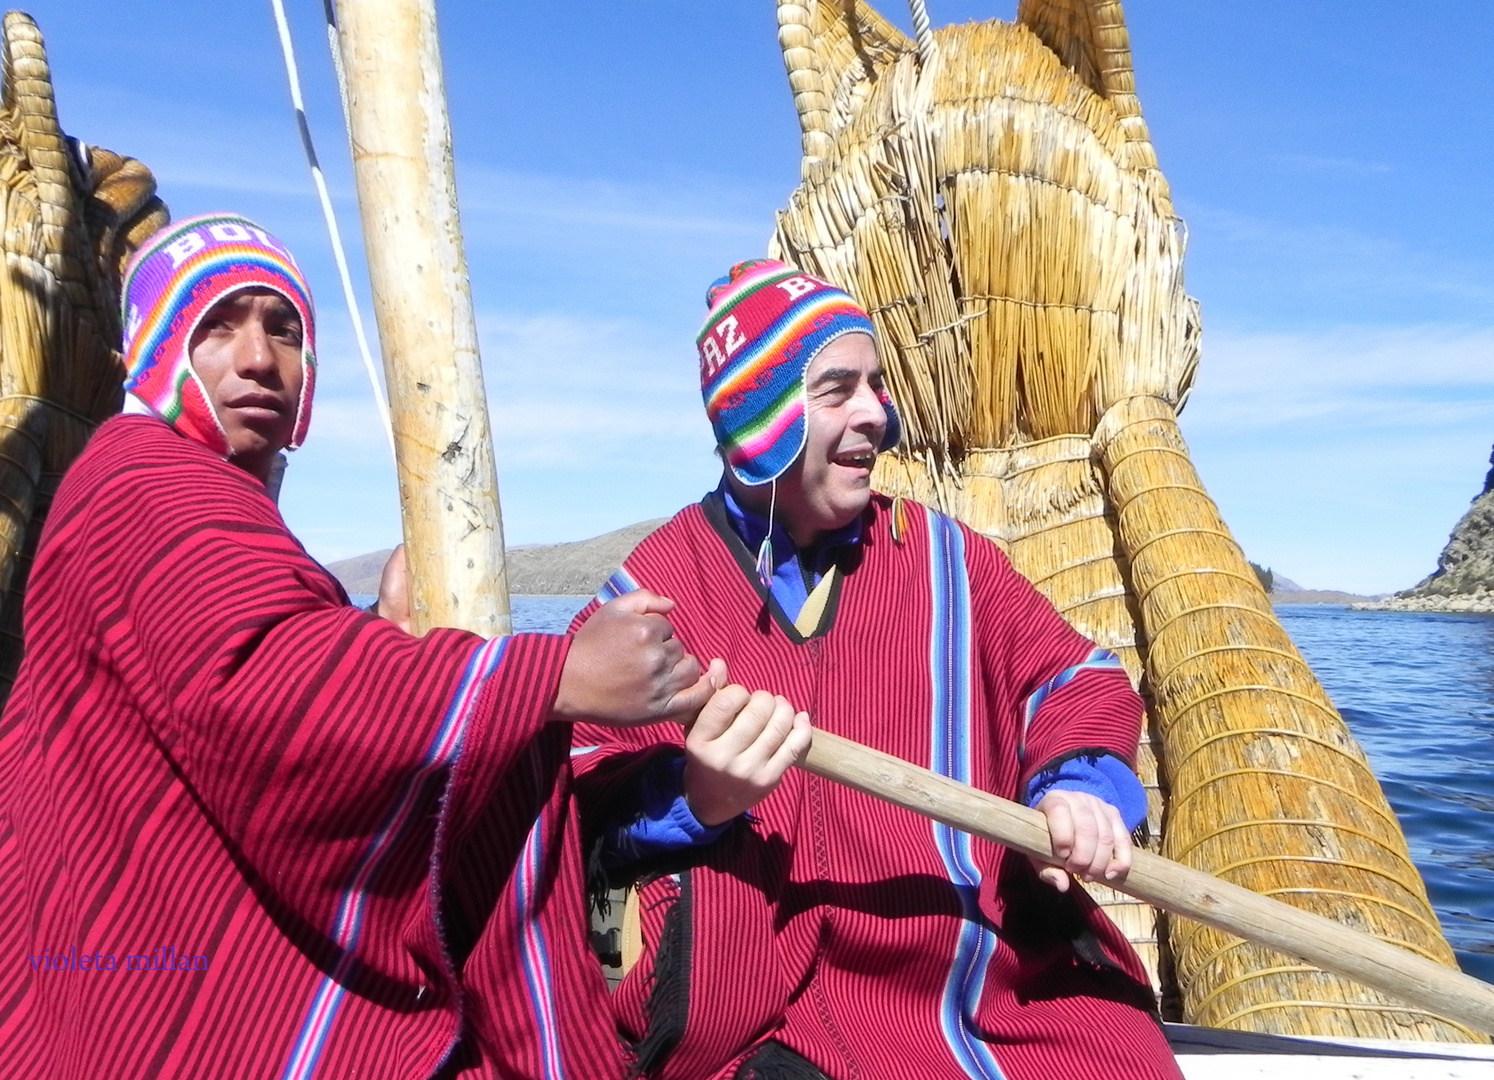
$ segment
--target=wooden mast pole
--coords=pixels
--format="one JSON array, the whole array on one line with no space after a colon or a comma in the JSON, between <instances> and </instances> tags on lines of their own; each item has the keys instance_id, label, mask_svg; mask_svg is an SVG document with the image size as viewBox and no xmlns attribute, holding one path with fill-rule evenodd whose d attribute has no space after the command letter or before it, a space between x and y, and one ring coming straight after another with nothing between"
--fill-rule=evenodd
<instances>
[{"instance_id":1,"label":"wooden mast pole","mask_svg":"<svg viewBox=\"0 0 1494 1080\"><path fill-rule=\"evenodd\" d=\"M415 633L439 626L458 627L491 637L511 632L501 515L477 335L461 232L434 0L336 0L355 175L393 426Z\"/></svg>"}]
</instances>

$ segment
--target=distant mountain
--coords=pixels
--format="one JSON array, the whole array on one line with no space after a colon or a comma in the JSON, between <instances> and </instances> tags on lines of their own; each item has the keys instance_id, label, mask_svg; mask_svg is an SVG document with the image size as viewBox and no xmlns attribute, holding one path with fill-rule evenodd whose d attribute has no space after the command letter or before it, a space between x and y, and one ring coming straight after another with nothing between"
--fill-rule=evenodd
<instances>
[{"instance_id":1,"label":"distant mountain","mask_svg":"<svg viewBox=\"0 0 1494 1080\"><path fill-rule=\"evenodd\" d=\"M590 539L556 544L519 546L507 550L507 564L510 593L525 595L592 595L645 537L668 519L655 519L634 524ZM392 550L384 549L330 564L328 568L351 594L377 594L381 572ZM1274 604L1342 604L1372 601L1376 598L1334 590L1307 589L1280 574L1275 574L1270 599Z\"/></svg>"},{"instance_id":2,"label":"distant mountain","mask_svg":"<svg viewBox=\"0 0 1494 1080\"><path fill-rule=\"evenodd\" d=\"M558 595L589 595L594 593L642 540L665 523L667 519L656 519L642 522L586 540L549 545L539 545L513 548L507 554L509 592L516 594Z\"/></svg>"},{"instance_id":3,"label":"distant mountain","mask_svg":"<svg viewBox=\"0 0 1494 1080\"><path fill-rule=\"evenodd\" d=\"M508 549L506 555L509 590L514 595L592 595L642 540L668 519L657 519L639 523L585 540L557 544L522 546ZM381 572L392 550L385 549L333 563L327 567L349 593L377 594Z\"/></svg>"},{"instance_id":4,"label":"distant mountain","mask_svg":"<svg viewBox=\"0 0 1494 1080\"><path fill-rule=\"evenodd\" d=\"M338 579L349 594L377 594L382 570L393 549L384 549L329 564L326 568Z\"/></svg>"},{"instance_id":5,"label":"distant mountain","mask_svg":"<svg viewBox=\"0 0 1494 1080\"><path fill-rule=\"evenodd\" d=\"M1308 589L1276 572L1271 571L1271 588L1269 594L1270 601L1275 605L1350 604L1365 602L1374 599L1368 596L1335 590Z\"/></svg>"},{"instance_id":6,"label":"distant mountain","mask_svg":"<svg viewBox=\"0 0 1494 1080\"><path fill-rule=\"evenodd\" d=\"M1358 605L1376 601L1375 597L1335 590L1319 590L1298 588L1292 591L1282 591L1279 587L1271 592L1269 598L1274 605L1346 604Z\"/></svg>"}]
</instances>

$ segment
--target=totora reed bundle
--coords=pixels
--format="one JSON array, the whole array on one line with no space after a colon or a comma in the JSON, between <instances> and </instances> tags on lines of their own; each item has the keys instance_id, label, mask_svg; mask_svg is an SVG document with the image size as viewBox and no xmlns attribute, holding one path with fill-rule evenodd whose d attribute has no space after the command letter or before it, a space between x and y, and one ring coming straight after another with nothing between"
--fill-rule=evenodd
<instances>
[{"instance_id":1,"label":"totora reed bundle","mask_svg":"<svg viewBox=\"0 0 1494 1080\"><path fill-rule=\"evenodd\" d=\"M5 266L0 276L0 703L9 692L21 659L21 603L32 554L59 480L99 423L120 409L123 377L118 309L119 276L130 251L168 220L150 172L138 162L68 140L59 127L43 40L32 19L18 11L5 15L0 41L0 200L3 204Z\"/></svg>"},{"instance_id":2,"label":"totora reed bundle","mask_svg":"<svg viewBox=\"0 0 1494 1080\"><path fill-rule=\"evenodd\" d=\"M1136 98L1126 27L1115 0L1021 0L1016 21L949 27L910 40L857 0L779 0L780 39L803 134L803 182L779 216L769 252L848 288L872 314L888 379L906 424L903 447L878 463L878 486L942 508L993 539L1074 627L1119 655L1148 703L1148 731L1137 765L1150 794L1149 843L1174 859L1392 941L1443 964L1455 966L1395 818L1356 743L1289 639L1194 471L1176 424L1199 360L1199 307L1183 290L1184 227L1175 214ZM1102 887L1090 887L1148 962L1170 1019L1262 1032L1462 1041L1483 1037L1279 954L1182 920L1160 921L1151 909Z\"/></svg>"}]
</instances>

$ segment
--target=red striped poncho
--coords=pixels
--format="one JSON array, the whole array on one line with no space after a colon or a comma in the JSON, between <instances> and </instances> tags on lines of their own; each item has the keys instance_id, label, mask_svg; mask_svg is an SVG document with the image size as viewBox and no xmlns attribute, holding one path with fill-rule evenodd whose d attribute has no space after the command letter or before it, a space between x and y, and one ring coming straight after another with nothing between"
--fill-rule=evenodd
<instances>
[{"instance_id":1,"label":"red striped poncho","mask_svg":"<svg viewBox=\"0 0 1494 1080\"><path fill-rule=\"evenodd\" d=\"M546 724L569 639L532 634L491 641L444 629L418 640L351 606L339 585L301 549L258 482L154 418L124 417L105 423L63 482L44 533L26 601L27 655L0 730L0 1075L20 1077L431 1077L621 1077L625 1064L605 1015L606 987L586 947L581 874L567 792L569 726Z\"/></svg>"},{"instance_id":2,"label":"red striped poncho","mask_svg":"<svg viewBox=\"0 0 1494 1080\"><path fill-rule=\"evenodd\" d=\"M696 854L704 865L656 878L641 888L644 953L613 997L622 1033L642 1048L656 1074L674 1079L730 1076L753 1047L773 1038L806 1058L832 1080L918 1076L922 1080L1180 1077L1152 1008L1150 986L1130 945L1078 887L1065 896L1041 884L1025 858L806 773L793 771L735 832ZM710 497L643 541L602 594L644 586L677 601L670 619L687 650L727 660L734 682L779 693L811 713L815 724L1012 800L1046 763L1087 748L1134 761L1142 709L1119 664L1071 629L988 541L930 510L904 503L909 521L900 542L890 533L890 503L876 496L820 629L806 638L793 629L756 580L752 558L729 528L718 501ZM573 751L584 815L590 823L627 817L631 776L661 747L681 745L679 729L659 726L622 732L579 726Z\"/></svg>"}]
</instances>

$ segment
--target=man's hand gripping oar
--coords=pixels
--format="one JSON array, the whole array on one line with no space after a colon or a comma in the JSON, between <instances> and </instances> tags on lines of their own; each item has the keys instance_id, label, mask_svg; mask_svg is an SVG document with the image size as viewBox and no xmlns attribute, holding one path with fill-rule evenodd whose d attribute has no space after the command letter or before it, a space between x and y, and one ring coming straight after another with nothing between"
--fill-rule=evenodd
<instances>
[{"instance_id":1,"label":"man's hand gripping oar","mask_svg":"<svg viewBox=\"0 0 1494 1080\"><path fill-rule=\"evenodd\" d=\"M1253 892L1143 850L1134 850L1132 866L1123 878L1106 880L1106 884L1155 906L1280 951L1480 1031L1494 1033L1494 987L1364 933ZM942 823L1014 849L1044 864L1057 865L1047 823L1041 813L967 786L887 754L818 729L799 767Z\"/></svg>"},{"instance_id":2,"label":"man's hand gripping oar","mask_svg":"<svg viewBox=\"0 0 1494 1080\"><path fill-rule=\"evenodd\" d=\"M604 605L576 635L566 669L590 673L570 687L564 675L556 715L622 723L669 719L692 726L687 739L687 797L693 811L715 819L738 804L748 807L768 794L791 764L881 800L1015 850L1058 872L1053 881L1070 872L1096 879L1155 906L1280 951L1476 1029L1494 1033L1494 987L1341 924L1257 894L1112 838L1112 857L1078 843L1055 809L1045 814L967 786L887 754L821 730L811 732L807 718L782 699L728 685L726 664L716 659L703 670L674 637L666 617L673 602L641 590ZM644 674L610 686L605 676L617 671L614 652L620 648L651 658ZM651 720L622 719L612 702L628 701L630 716L646 711ZM1130 849L1131 865L1127 871L1113 853Z\"/></svg>"}]
</instances>

